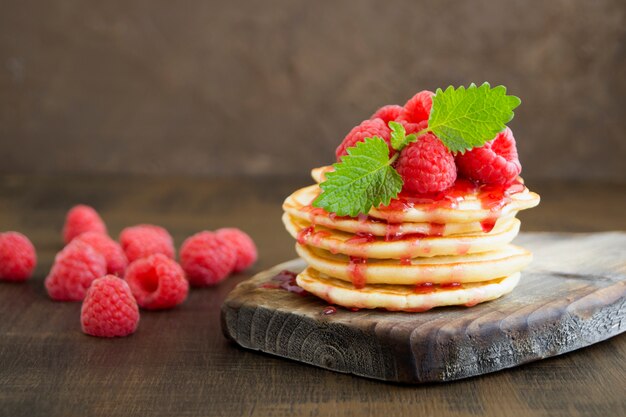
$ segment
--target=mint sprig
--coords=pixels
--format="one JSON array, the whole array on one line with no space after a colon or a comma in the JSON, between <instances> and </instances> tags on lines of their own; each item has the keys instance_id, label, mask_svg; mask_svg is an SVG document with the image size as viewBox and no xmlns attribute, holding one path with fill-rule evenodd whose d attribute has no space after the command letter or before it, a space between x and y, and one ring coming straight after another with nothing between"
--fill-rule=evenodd
<instances>
[{"instance_id":1,"label":"mint sprig","mask_svg":"<svg viewBox=\"0 0 626 417\"><path fill-rule=\"evenodd\" d=\"M323 208L327 211L336 213L341 216L348 215L354 217L361 213L367 213L372 206L381 204L388 205L391 199L397 196L403 185L401 177L391 165L396 158L389 158L389 149L387 144L382 138L374 137L358 143L353 147L347 149L348 154L342 158L341 162L333 165L335 170L326 174L326 179L320 186L323 191L314 202L314 206Z\"/></svg>"},{"instance_id":2,"label":"mint sprig","mask_svg":"<svg viewBox=\"0 0 626 417\"><path fill-rule=\"evenodd\" d=\"M389 158L389 149L387 143L379 137L368 138L347 149L348 155L344 156L340 162L333 165L334 171L326 174L326 180L320 184L322 192L312 203L314 207L319 207L342 216L347 215L354 217L361 213L368 213L372 206L388 205L392 198L396 198L403 185L402 179L392 165L398 157L401 150L410 143L418 140L420 136L428 132L435 134L452 153L462 153L473 148L482 146L497 135L514 116L513 110L522 102L518 97L506 95L506 87L498 86L492 89L487 82L478 87L474 83L467 88L461 86L457 89L451 86L444 91L440 89L436 90L428 123L428 127L414 134L407 135L403 125L394 121L389 122L391 133L391 146L396 152L393 157Z\"/></svg>"},{"instance_id":3,"label":"mint sprig","mask_svg":"<svg viewBox=\"0 0 626 417\"><path fill-rule=\"evenodd\" d=\"M451 85L444 91L437 89L434 98L428 124L428 130L435 134L452 153L464 152L475 147L480 147L497 135L514 116L513 110L520 105L521 101L517 96L506 96L506 87L498 86L492 89L487 82L478 87L473 83L466 89L462 86L455 90Z\"/></svg>"},{"instance_id":4,"label":"mint sprig","mask_svg":"<svg viewBox=\"0 0 626 417\"><path fill-rule=\"evenodd\" d=\"M407 145L412 142L417 142L418 136L414 134L406 135L406 131L403 125L399 123L394 121L390 121L389 124L391 131L390 138L391 136L391 144L394 150L400 151Z\"/></svg>"}]
</instances>

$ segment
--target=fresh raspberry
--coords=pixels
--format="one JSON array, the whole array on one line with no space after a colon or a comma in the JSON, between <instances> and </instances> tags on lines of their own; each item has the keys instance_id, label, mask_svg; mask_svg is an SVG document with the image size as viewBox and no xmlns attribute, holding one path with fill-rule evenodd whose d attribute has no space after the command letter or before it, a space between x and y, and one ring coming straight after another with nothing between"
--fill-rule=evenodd
<instances>
[{"instance_id":1,"label":"fresh raspberry","mask_svg":"<svg viewBox=\"0 0 626 417\"><path fill-rule=\"evenodd\" d=\"M106 274L106 262L104 257L88 244L84 242L76 240L67 245L62 251L57 254L52 268L45 280L45 285L49 295L53 300L62 301L79 301L84 298L87 290L94 280L103 276Z\"/></svg>"},{"instance_id":2,"label":"fresh raspberry","mask_svg":"<svg viewBox=\"0 0 626 417\"><path fill-rule=\"evenodd\" d=\"M341 157L348 154L347 149L356 145L357 143L365 140L365 138L376 136L382 138L389 146L391 156L394 152L390 144L390 130L382 119L377 118L372 120L366 120L357 126L354 127L346 136L342 142L337 148L335 152L338 161L340 161Z\"/></svg>"},{"instance_id":3,"label":"fresh raspberry","mask_svg":"<svg viewBox=\"0 0 626 417\"><path fill-rule=\"evenodd\" d=\"M521 171L521 165L518 158L515 139L511 130L507 127L504 131L498 134L496 138L479 148L475 148L463 154L458 154L456 158L456 163L460 174L470 179L481 182L491 184L500 184L504 185L509 184L514 181Z\"/></svg>"},{"instance_id":4,"label":"fresh raspberry","mask_svg":"<svg viewBox=\"0 0 626 417\"><path fill-rule=\"evenodd\" d=\"M229 244L223 238L212 232L206 231L202 231L186 239L183 243L180 250L180 261L189 281L192 286L209 286L214 285L222 281L232 272L237 260L237 254Z\"/></svg>"},{"instance_id":5,"label":"fresh raspberry","mask_svg":"<svg viewBox=\"0 0 626 417\"><path fill-rule=\"evenodd\" d=\"M378 118L382 119L386 126L390 122L388 121L393 121L397 120L399 116L403 113L404 109L402 106L396 105L385 105L377 110L369 119L372 120Z\"/></svg>"},{"instance_id":6,"label":"fresh raspberry","mask_svg":"<svg viewBox=\"0 0 626 417\"><path fill-rule=\"evenodd\" d=\"M94 208L86 205L75 205L67 214L63 230L63 239L66 244L70 242L75 237L85 232L91 231L105 234L108 232L105 224Z\"/></svg>"},{"instance_id":7,"label":"fresh raspberry","mask_svg":"<svg viewBox=\"0 0 626 417\"><path fill-rule=\"evenodd\" d=\"M165 309L172 308L180 304L186 299L189 289L189 285L184 272L180 265L173 260L162 254L155 254L145 258L139 259L129 265L124 279L128 282L130 288L138 303L142 308L149 309Z\"/></svg>"},{"instance_id":8,"label":"fresh raspberry","mask_svg":"<svg viewBox=\"0 0 626 417\"><path fill-rule=\"evenodd\" d=\"M407 135L420 132L422 130L427 128L428 126L428 121L424 120L418 123L413 123L402 120L399 122L402 124L405 129L405 134Z\"/></svg>"},{"instance_id":9,"label":"fresh raspberry","mask_svg":"<svg viewBox=\"0 0 626 417\"><path fill-rule=\"evenodd\" d=\"M35 248L27 237L20 233L11 231L0 234L0 281L24 281L30 278L36 265L37 260Z\"/></svg>"},{"instance_id":10,"label":"fresh raspberry","mask_svg":"<svg viewBox=\"0 0 626 417\"><path fill-rule=\"evenodd\" d=\"M233 271L238 272L244 271L246 269L256 262L258 255L256 245L249 235L237 228L223 228L217 230L215 233L234 248L232 249L236 254L236 262Z\"/></svg>"},{"instance_id":11,"label":"fresh raspberry","mask_svg":"<svg viewBox=\"0 0 626 417\"><path fill-rule=\"evenodd\" d=\"M397 170L404 180L403 190L414 193L431 193L443 191L453 185L456 179L457 174L453 156L438 138L432 134L428 133L419 137L418 141L410 144L402 150L396 165Z\"/></svg>"},{"instance_id":12,"label":"fresh raspberry","mask_svg":"<svg viewBox=\"0 0 626 417\"><path fill-rule=\"evenodd\" d=\"M81 324L83 332L89 335L100 337L121 337L129 335L136 331L140 318L137 304L126 281L111 275L107 275L93 281L84 299L81 310Z\"/></svg>"},{"instance_id":13,"label":"fresh raspberry","mask_svg":"<svg viewBox=\"0 0 626 417\"><path fill-rule=\"evenodd\" d=\"M399 117L399 120L403 120L412 123L417 123L428 120L432 106L432 101L434 94L432 91L424 90L415 95L410 99L407 102L404 106L404 110Z\"/></svg>"},{"instance_id":14,"label":"fresh raspberry","mask_svg":"<svg viewBox=\"0 0 626 417\"><path fill-rule=\"evenodd\" d=\"M144 224L125 228L120 234L119 240L129 262L158 253L161 253L168 257L173 259L175 254L173 239L167 230L159 226Z\"/></svg>"},{"instance_id":15,"label":"fresh raspberry","mask_svg":"<svg viewBox=\"0 0 626 417\"><path fill-rule=\"evenodd\" d=\"M120 277L123 277L128 261L124 252L121 246L107 235L96 232L85 232L75 239L84 242L91 246L104 257L107 265L107 273L113 275Z\"/></svg>"}]
</instances>

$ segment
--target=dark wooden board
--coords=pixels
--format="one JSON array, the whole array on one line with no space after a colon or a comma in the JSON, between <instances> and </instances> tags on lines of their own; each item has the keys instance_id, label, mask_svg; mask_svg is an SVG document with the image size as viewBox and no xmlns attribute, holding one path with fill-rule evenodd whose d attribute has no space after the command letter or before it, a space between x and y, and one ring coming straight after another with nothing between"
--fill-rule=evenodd
<instances>
[{"instance_id":1,"label":"dark wooden board","mask_svg":"<svg viewBox=\"0 0 626 417\"><path fill-rule=\"evenodd\" d=\"M397 313L375 310L350 311L340 308L333 316L321 313L328 304L312 295L302 296L280 289L270 289L261 287L283 269L299 272L306 264L298 259L273 267L240 284L228 297L222 307L222 325L225 335L242 346L333 370L381 380L411 383L454 380L492 372L585 347L619 334L626 329L626 233L568 234L544 233L522 234L515 242L535 252L535 261L523 274L521 282L512 293L500 299L470 308L460 307L439 308L423 313Z\"/></svg>"}]
</instances>

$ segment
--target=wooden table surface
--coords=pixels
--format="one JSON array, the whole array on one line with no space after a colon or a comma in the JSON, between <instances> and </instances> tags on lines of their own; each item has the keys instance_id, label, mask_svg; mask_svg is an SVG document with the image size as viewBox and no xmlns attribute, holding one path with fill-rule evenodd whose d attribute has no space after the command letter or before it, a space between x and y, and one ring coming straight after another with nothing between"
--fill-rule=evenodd
<instances>
[{"instance_id":1,"label":"wooden table surface","mask_svg":"<svg viewBox=\"0 0 626 417\"><path fill-rule=\"evenodd\" d=\"M0 416L122 416L141 415L185 416L208 415L285 416L297 415L324 416L414 415L423 416L611 416L626 415L626 339L623 335L582 350L497 373L450 383L412 386L384 383L331 372L239 348L222 337L219 315L221 302L234 285L261 270L295 257L292 240L282 228L280 203L291 190L310 182L306 179L215 180L168 178L2 176L0 180L0 230L18 230L28 235L38 249L39 263L34 278L26 284L0 284ZM111 340L89 337L80 332L79 320L80 303L61 303L49 301L42 284L56 252L62 248L60 232L66 210L75 203L93 204L101 213L114 237L125 226L140 223L157 223L169 229L179 245L185 237L201 229L236 226L248 231L259 245L260 259L254 268L211 289L194 289L185 303L174 311L142 312L139 330L130 337ZM581 231L626 230L626 184L564 183L530 183L530 187L542 195L542 205L521 215L523 231Z\"/></svg>"}]
</instances>

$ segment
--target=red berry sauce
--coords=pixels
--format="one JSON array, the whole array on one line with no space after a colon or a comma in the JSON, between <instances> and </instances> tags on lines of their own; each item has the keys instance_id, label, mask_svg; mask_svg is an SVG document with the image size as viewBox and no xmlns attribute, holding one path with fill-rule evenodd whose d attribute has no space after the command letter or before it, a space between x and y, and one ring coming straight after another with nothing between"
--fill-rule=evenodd
<instances>
[{"instance_id":1,"label":"red berry sauce","mask_svg":"<svg viewBox=\"0 0 626 417\"><path fill-rule=\"evenodd\" d=\"M428 209L433 210L437 208L456 208L459 202L463 200L467 195L475 192L478 186L474 183L465 179L457 179L451 187L444 191L438 193L418 194L408 193L404 191L400 192L397 198L391 201L389 205L383 208L384 210L399 211L406 211L419 205L429 205Z\"/></svg>"},{"instance_id":2,"label":"red berry sauce","mask_svg":"<svg viewBox=\"0 0 626 417\"><path fill-rule=\"evenodd\" d=\"M337 313L337 308L333 306L328 306L324 308L321 313L323 315L333 315Z\"/></svg>"},{"instance_id":3,"label":"red berry sauce","mask_svg":"<svg viewBox=\"0 0 626 417\"><path fill-rule=\"evenodd\" d=\"M453 209L457 208L459 203L469 196L474 195L479 199L483 208L488 210L493 214L481 223L485 232L489 232L493 229L503 207L510 202L513 194L522 192L527 188L518 179L507 185L501 185L479 184L463 178L458 178L453 186L442 192L429 194L412 194L405 191L400 192L397 198L391 201L388 206L378 208L389 213L398 212L405 212L417 206L426 206L425 210L434 210L440 208ZM432 223L429 235L440 236L443 232L436 223ZM397 224L403 219L399 216Z\"/></svg>"},{"instance_id":4,"label":"red berry sauce","mask_svg":"<svg viewBox=\"0 0 626 417\"><path fill-rule=\"evenodd\" d=\"M313 233L314 233L314 226L310 226L308 227L303 229L298 232L297 237L297 242L303 246L306 242L307 238Z\"/></svg>"},{"instance_id":5,"label":"red berry sauce","mask_svg":"<svg viewBox=\"0 0 626 417\"><path fill-rule=\"evenodd\" d=\"M310 226L303 229L298 232L296 240L299 244L303 245L310 241L315 245L319 245L320 240L332 235L329 231L315 231L315 226Z\"/></svg>"},{"instance_id":6,"label":"red berry sauce","mask_svg":"<svg viewBox=\"0 0 626 417\"><path fill-rule=\"evenodd\" d=\"M370 243L376 240L376 238L373 234L369 233L361 232L357 232L354 236L345 241L347 242L345 243L359 244Z\"/></svg>"},{"instance_id":7,"label":"red berry sauce","mask_svg":"<svg viewBox=\"0 0 626 417\"><path fill-rule=\"evenodd\" d=\"M297 274L291 271L286 270L282 270L271 279L272 282L267 282L261 285L262 288L275 289L283 289L301 296L305 296L309 293L299 286L297 284L296 280Z\"/></svg>"},{"instance_id":8,"label":"red berry sauce","mask_svg":"<svg viewBox=\"0 0 626 417\"><path fill-rule=\"evenodd\" d=\"M426 283L416 284L414 288L414 292L420 294L424 294L431 293L435 291L435 285L431 282L424 282Z\"/></svg>"},{"instance_id":9,"label":"red berry sauce","mask_svg":"<svg viewBox=\"0 0 626 417\"><path fill-rule=\"evenodd\" d=\"M462 288L462 284L459 282L451 282L447 283L443 283L438 286L443 289L460 289Z\"/></svg>"},{"instance_id":10,"label":"red berry sauce","mask_svg":"<svg viewBox=\"0 0 626 417\"><path fill-rule=\"evenodd\" d=\"M351 256L348 268L348 272L353 285L356 289L360 289L364 288L366 283L366 279L365 274L367 266L367 258L364 258Z\"/></svg>"}]
</instances>

